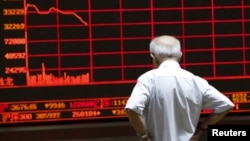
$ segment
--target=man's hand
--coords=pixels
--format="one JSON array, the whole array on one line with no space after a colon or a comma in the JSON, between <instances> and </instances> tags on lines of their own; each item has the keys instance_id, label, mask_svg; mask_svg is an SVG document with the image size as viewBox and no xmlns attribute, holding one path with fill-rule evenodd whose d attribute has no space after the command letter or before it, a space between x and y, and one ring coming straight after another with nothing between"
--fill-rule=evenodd
<instances>
[{"instance_id":1,"label":"man's hand","mask_svg":"<svg viewBox=\"0 0 250 141\"><path fill-rule=\"evenodd\" d=\"M205 130L201 129L202 128L197 128L196 132L195 133L191 139L189 140L192 141L199 141L199 139Z\"/></svg>"},{"instance_id":2,"label":"man's hand","mask_svg":"<svg viewBox=\"0 0 250 141\"><path fill-rule=\"evenodd\" d=\"M150 137L148 137L144 139L140 139L140 141L151 141Z\"/></svg>"}]
</instances>

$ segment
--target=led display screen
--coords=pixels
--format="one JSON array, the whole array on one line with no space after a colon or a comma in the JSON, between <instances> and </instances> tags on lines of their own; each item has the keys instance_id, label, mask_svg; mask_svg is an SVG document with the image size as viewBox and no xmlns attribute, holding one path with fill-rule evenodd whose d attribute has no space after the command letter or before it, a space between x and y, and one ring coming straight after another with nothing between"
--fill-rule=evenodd
<instances>
[{"instance_id":1,"label":"led display screen","mask_svg":"<svg viewBox=\"0 0 250 141\"><path fill-rule=\"evenodd\" d=\"M1 0L0 6L1 8L0 23L2 27L0 33L1 38L0 51L0 124L73 120L125 118L124 107L138 76L153 68L149 54L149 42L153 37L165 34L176 36L181 42L183 54L181 62L182 67L204 78L230 98L236 105L232 113L250 113L250 107L250 1L229 0L173 0L72 0ZM203 110L204 115L211 110Z\"/></svg>"}]
</instances>

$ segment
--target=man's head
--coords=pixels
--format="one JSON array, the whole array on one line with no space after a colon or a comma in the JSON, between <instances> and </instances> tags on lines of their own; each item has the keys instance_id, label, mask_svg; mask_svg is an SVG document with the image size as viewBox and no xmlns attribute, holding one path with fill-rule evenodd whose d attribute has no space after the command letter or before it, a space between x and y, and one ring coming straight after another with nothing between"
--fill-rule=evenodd
<instances>
[{"instance_id":1,"label":"man's head","mask_svg":"<svg viewBox=\"0 0 250 141\"><path fill-rule=\"evenodd\" d=\"M182 55L181 51L181 47L180 42L179 40L172 36L164 35L156 37L150 42L150 56L152 57L155 67L158 67L163 61L168 60L172 60L179 61Z\"/></svg>"}]
</instances>

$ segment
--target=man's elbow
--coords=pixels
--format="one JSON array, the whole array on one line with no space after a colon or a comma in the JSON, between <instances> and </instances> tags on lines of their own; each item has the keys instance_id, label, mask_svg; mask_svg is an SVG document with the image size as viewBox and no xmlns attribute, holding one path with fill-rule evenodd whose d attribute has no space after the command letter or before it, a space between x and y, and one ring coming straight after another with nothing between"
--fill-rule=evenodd
<instances>
[{"instance_id":1,"label":"man's elbow","mask_svg":"<svg viewBox=\"0 0 250 141\"><path fill-rule=\"evenodd\" d=\"M125 112L127 115L132 114L135 112L131 109L127 108L126 107Z\"/></svg>"},{"instance_id":2,"label":"man's elbow","mask_svg":"<svg viewBox=\"0 0 250 141\"><path fill-rule=\"evenodd\" d=\"M139 116L139 114L133 110L128 108L124 110L126 111L125 112L127 116Z\"/></svg>"}]
</instances>

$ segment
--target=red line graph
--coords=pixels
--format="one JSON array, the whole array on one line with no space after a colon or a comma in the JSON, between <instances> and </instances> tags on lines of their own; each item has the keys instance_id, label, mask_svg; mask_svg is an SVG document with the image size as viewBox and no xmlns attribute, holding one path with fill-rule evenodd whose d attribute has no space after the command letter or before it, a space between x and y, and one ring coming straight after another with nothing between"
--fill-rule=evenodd
<instances>
[{"instance_id":1,"label":"red line graph","mask_svg":"<svg viewBox=\"0 0 250 141\"><path fill-rule=\"evenodd\" d=\"M43 86L62 85L72 85L84 84L89 83L89 73L82 73L78 75L75 76L69 75L65 72L62 72L62 76L61 77L60 58L58 58L59 64L59 68L57 68L59 73L58 76L56 76L50 73L47 73L45 69L45 65L46 64L42 63L41 73L36 74L32 75L31 76L30 71L28 68L26 75L26 79L28 87L29 86ZM32 8L36 11L33 12L39 15L48 15L53 13L54 12L59 13L65 15L71 15L78 19L83 25L83 26L87 26L88 24L83 18L76 13L71 11L64 11L52 6L47 10L40 10L37 5L24 2L25 20L25 24L27 25L27 18L29 8ZM26 45L25 50L29 57L33 55L32 54L28 54L29 47L28 43L33 42L29 40L28 39L28 31L27 27L25 31ZM55 39L58 43L57 47L60 51L60 38L58 35L57 39ZM29 60L27 56L26 61L26 67L29 68ZM61 53L59 51L56 55L56 56L61 57ZM57 30L58 34L60 32L58 28ZM58 25L54 26L57 27ZM70 68L65 68L68 69Z\"/></svg>"},{"instance_id":2,"label":"red line graph","mask_svg":"<svg viewBox=\"0 0 250 141\"><path fill-rule=\"evenodd\" d=\"M28 8L34 8L37 13L41 15L47 15L54 11L65 15L72 15L76 17L79 21L85 25L88 25L88 23L81 18L77 13L69 11L65 12L67 11L63 11L54 7L50 7L47 11L43 11L39 10L39 9L36 5L32 4L28 4L30 3L26 4L25 9L25 16L27 13Z\"/></svg>"}]
</instances>

